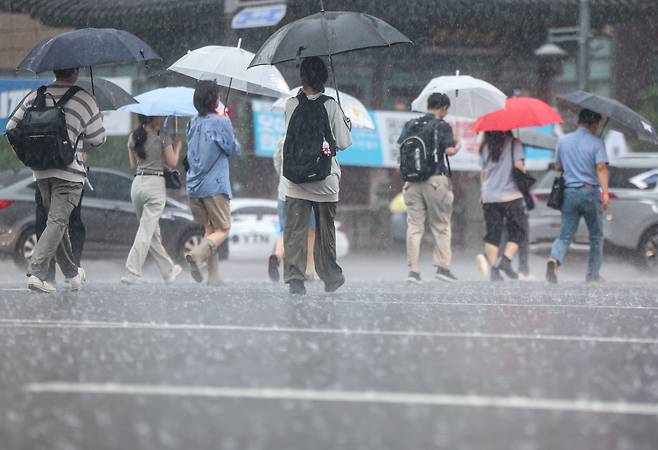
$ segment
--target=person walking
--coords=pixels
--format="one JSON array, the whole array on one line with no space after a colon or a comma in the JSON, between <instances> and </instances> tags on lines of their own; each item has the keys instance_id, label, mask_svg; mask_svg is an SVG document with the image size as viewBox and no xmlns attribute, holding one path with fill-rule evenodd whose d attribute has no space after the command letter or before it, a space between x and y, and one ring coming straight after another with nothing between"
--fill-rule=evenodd
<instances>
[{"instance_id":1,"label":"person walking","mask_svg":"<svg viewBox=\"0 0 658 450\"><path fill-rule=\"evenodd\" d=\"M452 257L451 246L451 224L454 196L446 157L454 156L459 152L461 145L459 139L455 139L452 128L444 119L448 112L451 104L448 96L442 93L435 93L429 96L427 104L428 114L420 118L411 121L406 124L398 140L400 145L409 137L412 124L417 121L426 122L430 130L424 132L429 138L427 144L438 152L438 160L432 175L428 179L420 181L406 181L403 188L404 201L407 207L407 224L406 245L409 270L407 282L422 283L419 266L421 243L425 228L426 219L428 219L434 241L433 264L436 269L435 279L452 283L457 279L450 269Z\"/></svg>"},{"instance_id":2,"label":"person walking","mask_svg":"<svg viewBox=\"0 0 658 450\"><path fill-rule=\"evenodd\" d=\"M125 265L126 273L120 280L125 284L136 284L142 282L142 269L148 253L152 255L165 282L172 283L183 269L173 262L162 243L159 222L166 206L166 191L164 175L164 168L174 169L178 164L182 142L178 139L174 144L165 131L161 129L164 118L139 115L139 126L130 134L128 142L128 155L130 165L135 174L131 189L131 198L139 222L139 226Z\"/></svg>"},{"instance_id":3,"label":"person walking","mask_svg":"<svg viewBox=\"0 0 658 450\"><path fill-rule=\"evenodd\" d=\"M515 280L519 278L518 273L513 270L511 260L525 241L526 229L524 225L525 209L523 195L517 186L512 174L513 167L525 172L523 145L508 132L494 131L487 131L480 147L481 181L481 199L483 207L486 232L484 239L485 255L477 255L481 271L494 282L503 281L502 272L509 278ZM506 231L507 241L500 257L499 252L504 231Z\"/></svg>"},{"instance_id":4,"label":"person walking","mask_svg":"<svg viewBox=\"0 0 658 450\"><path fill-rule=\"evenodd\" d=\"M187 132L188 150L187 193L192 214L196 222L204 226L205 230L204 241L184 256L190 266L192 277L199 283L203 282L202 265L207 263L209 285L217 285L221 282L218 265L217 249L228 236L231 224L230 199L232 195L230 183L229 166L229 158L240 154L240 146L235 136L230 119L217 113L219 102L219 87L212 81L203 81L197 83L193 98L194 105L199 114L192 121Z\"/></svg>"},{"instance_id":5,"label":"person walking","mask_svg":"<svg viewBox=\"0 0 658 450\"><path fill-rule=\"evenodd\" d=\"M78 68L68 68L53 71L57 80L45 87L45 97L42 88L29 94L8 120L7 131L9 132L21 124L25 114L37 99L45 98L45 105L51 105L61 100L68 135L66 144L74 143L75 156L69 166L33 171L48 216L46 227L37 243L29 264L28 288L37 292L53 293L57 288L47 280L51 260L55 258L62 271L71 290L80 290L86 278L85 270L75 263L68 230L70 217L75 206L79 204L86 175L86 171L81 155L83 148L98 147L104 143L106 135L99 108L93 96L75 85L78 79L79 72Z\"/></svg>"},{"instance_id":6,"label":"person walking","mask_svg":"<svg viewBox=\"0 0 658 450\"><path fill-rule=\"evenodd\" d=\"M328 80L328 70L323 60L317 56L303 59L300 68L302 88L296 97L287 100L285 112L286 136L283 153L283 169L286 194L284 238L284 281L289 284L289 292L294 295L304 295L307 263L309 214L314 213L316 232L313 252L317 274L324 283L326 292L334 292L344 284L345 280L341 267L336 262L335 216L339 194L341 171L335 156L337 151L345 149L352 144L350 121L345 116L340 106L334 99L323 94L325 85ZM316 181L297 183L290 180L287 168L292 172L295 165L301 163L288 156L314 145L310 140L319 137L317 152L319 159L330 158L327 178Z\"/></svg>"},{"instance_id":7,"label":"person walking","mask_svg":"<svg viewBox=\"0 0 658 450\"><path fill-rule=\"evenodd\" d=\"M279 231L275 245L274 253L268 258L268 275L273 282L278 282L280 278L279 266L283 260L284 254L285 207L286 193L286 189L285 180L282 174L283 166L283 139L277 146L273 158L274 166L279 178L277 206L279 221ZM316 223L314 214L310 214L308 228L308 239L307 262L305 277L307 281L315 281L319 280L315 271L315 264L313 255L313 251L316 233L315 229Z\"/></svg>"},{"instance_id":8,"label":"person walking","mask_svg":"<svg viewBox=\"0 0 658 450\"><path fill-rule=\"evenodd\" d=\"M560 234L554 243L547 263L546 280L553 284L558 282L557 272L563 262L569 247L577 230L581 217L585 219L589 234L590 248L586 282L601 282L600 270L602 263L604 242L602 217L609 204L609 185L608 159L604 143L601 138L596 136L602 118L600 114L584 108L579 114L577 130L562 137L558 142L556 153L556 162L555 169L563 173L565 189L561 212L561 223Z\"/></svg>"}]
</instances>

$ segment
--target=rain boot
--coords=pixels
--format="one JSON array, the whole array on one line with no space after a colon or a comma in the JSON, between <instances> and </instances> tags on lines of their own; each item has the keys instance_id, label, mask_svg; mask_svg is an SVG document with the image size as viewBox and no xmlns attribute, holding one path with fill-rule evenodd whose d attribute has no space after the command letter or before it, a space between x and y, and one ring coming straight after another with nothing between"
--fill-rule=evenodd
<instances>
[{"instance_id":1,"label":"rain boot","mask_svg":"<svg viewBox=\"0 0 658 450\"><path fill-rule=\"evenodd\" d=\"M209 256L215 252L215 246L210 240L204 239L201 244L195 247L191 252L186 254L185 257L190 266L192 278L199 283L203 282L203 277L201 271L203 264L208 260Z\"/></svg>"},{"instance_id":2,"label":"rain boot","mask_svg":"<svg viewBox=\"0 0 658 450\"><path fill-rule=\"evenodd\" d=\"M217 253L216 251L213 251L208 258L207 268L208 272L208 278L207 282L208 286L217 286L221 285L222 281L219 270L219 263Z\"/></svg>"}]
</instances>

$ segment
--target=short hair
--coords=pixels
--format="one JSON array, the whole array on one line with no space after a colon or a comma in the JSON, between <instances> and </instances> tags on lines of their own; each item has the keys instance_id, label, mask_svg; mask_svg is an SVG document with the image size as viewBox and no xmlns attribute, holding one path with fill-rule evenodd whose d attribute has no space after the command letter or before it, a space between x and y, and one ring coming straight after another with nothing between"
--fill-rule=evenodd
<instances>
[{"instance_id":1,"label":"short hair","mask_svg":"<svg viewBox=\"0 0 658 450\"><path fill-rule=\"evenodd\" d=\"M53 70L55 76L57 80L67 79L71 78L78 70L77 68L67 68L65 69L57 69Z\"/></svg>"},{"instance_id":2,"label":"short hair","mask_svg":"<svg viewBox=\"0 0 658 450\"><path fill-rule=\"evenodd\" d=\"M202 80L197 82L193 97L193 102L194 106L198 112L199 116L203 116L216 111L218 98L219 98L219 86L214 81L208 80Z\"/></svg>"},{"instance_id":3,"label":"short hair","mask_svg":"<svg viewBox=\"0 0 658 450\"><path fill-rule=\"evenodd\" d=\"M591 125L598 124L602 118L601 114L588 109L582 109L579 114L578 119L578 123L590 126Z\"/></svg>"},{"instance_id":4,"label":"short hair","mask_svg":"<svg viewBox=\"0 0 658 450\"><path fill-rule=\"evenodd\" d=\"M316 56L312 57L304 58L300 66L300 77L303 85L310 87L319 92L324 92L324 87L328 80L329 75L327 67L323 60L319 57Z\"/></svg>"},{"instance_id":5,"label":"short hair","mask_svg":"<svg viewBox=\"0 0 658 450\"><path fill-rule=\"evenodd\" d=\"M449 108L451 105L450 98L446 94L442 93L432 93L428 98L427 103L427 107L429 110L433 110L445 108Z\"/></svg>"}]
</instances>

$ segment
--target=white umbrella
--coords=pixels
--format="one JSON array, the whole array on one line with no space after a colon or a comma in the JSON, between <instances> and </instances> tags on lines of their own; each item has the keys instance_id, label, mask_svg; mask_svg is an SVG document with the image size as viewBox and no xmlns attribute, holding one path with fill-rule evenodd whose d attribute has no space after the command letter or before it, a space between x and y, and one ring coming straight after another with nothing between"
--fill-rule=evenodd
<instances>
[{"instance_id":1,"label":"white umbrella","mask_svg":"<svg viewBox=\"0 0 658 450\"><path fill-rule=\"evenodd\" d=\"M421 93L412 103L413 111L427 112L427 100L432 93L445 93L451 100L450 114L452 115L469 118L476 118L490 112L503 108L505 104L506 95L496 87L485 81L469 76L462 76L458 74L453 76L443 76L432 79Z\"/></svg>"},{"instance_id":2,"label":"white umbrella","mask_svg":"<svg viewBox=\"0 0 658 450\"><path fill-rule=\"evenodd\" d=\"M353 127L371 129L375 130L375 126L371 116L367 109L362 103L361 101L354 97L341 91L339 91L342 107L345 114L350 120ZM272 105L272 110L285 111L285 107L287 98L281 98ZM325 87L325 95L336 99L336 89ZM296 96L301 86L288 92L288 97Z\"/></svg>"},{"instance_id":3,"label":"white umbrella","mask_svg":"<svg viewBox=\"0 0 658 450\"><path fill-rule=\"evenodd\" d=\"M548 134L534 128L520 128L512 131L513 134L525 145L544 149L555 150L558 139L554 134Z\"/></svg>"},{"instance_id":4,"label":"white umbrella","mask_svg":"<svg viewBox=\"0 0 658 450\"><path fill-rule=\"evenodd\" d=\"M254 54L239 47L240 42L237 47L215 46L207 46L189 52L167 69L189 76L198 80L212 80L220 85L239 90L246 93L274 97L284 97L289 95L289 88L285 80L277 68L273 66L260 66L248 69L249 64L253 58Z\"/></svg>"}]
</instances>

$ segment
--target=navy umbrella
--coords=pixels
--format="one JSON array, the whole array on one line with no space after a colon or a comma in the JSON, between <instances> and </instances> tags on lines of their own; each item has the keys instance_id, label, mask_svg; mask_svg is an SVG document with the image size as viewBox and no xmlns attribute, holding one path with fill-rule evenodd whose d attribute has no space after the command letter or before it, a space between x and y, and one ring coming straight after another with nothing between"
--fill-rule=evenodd
<instances>
[{"instance_id":1,"label":"navy umbrella","mask_svg":"<svg viewBox=\"0 0 658 450\"><path fill-rule=\"evenodd\" d=\"M136 36L126 31L108 28L104 29L85 28L46 38L34 47L17 67L18 70L25 70L37 73L59 69L87 67L112 64L126 64L161 59L159 55L147 44Z\"/></svg>"},{"instance_id":2,"label":"navy umbrella","mask_svg":"<svg viewBox=\"0 0 658 450\"><path fill-rule=\"evenodd\" d=\"M412 44L412 41L399 31L381 19L360 12L326 11L322 8L321 12L295 21L277 30L259 49L249 66L271 65L313 56L324 56L329 57L333 75L333 55L371 48L388 47L398 44Z\"/></svg>"},{"instance_id":3,"label":"navy umbrella","mask_svg":"<svg viewBox=\"0 0 658 450\"><path fill-rule=\"evenodd\" d=\"M93 92L97 103L101 111L114 111L119 109L120 107L132 104L136 104L138 101L127 92L116 84L101 78L97 78L93 80L93 84L94 88L92 90L92 81L88 78L80 78L76 84L89 92Z\"/></svg>"},{"instance_id":4,"label":"navy umbrella","mask_svg":"<svg viewBox=\"0 0 658 450\"><path fill-rule=\"evenodd\" d=\"M581 109L585 108L598 113L605 117L606 121L611 121L619 125L623 128L633 131L642 140L658 144L658 137L655 126L647 119L635 111L618 101L604 96L598 95L583 91L576 91L565 94L561 94L557 96L559 103L571 109Z\"/></svg>"}]
</instances>

